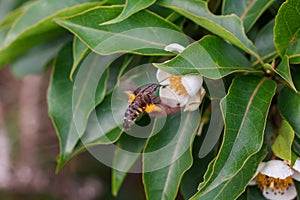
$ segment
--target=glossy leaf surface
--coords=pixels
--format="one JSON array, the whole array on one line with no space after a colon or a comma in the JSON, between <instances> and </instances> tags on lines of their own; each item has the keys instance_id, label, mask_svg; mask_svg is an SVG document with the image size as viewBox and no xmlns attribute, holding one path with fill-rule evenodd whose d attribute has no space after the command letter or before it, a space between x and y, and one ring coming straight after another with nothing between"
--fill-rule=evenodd
<instances>
[{"instance_id":1,"label":"glossy leaf surface","mask_svg":"<svg viewBox=\"0 0 300 200\"><path fill-rule=\"evenodd\" d=\"M234 177L236 173L239 173L243 166L253 155L259 151L262 145L264 130L269 107L276 88L275 82L268 79L252 76L241 76L236 78L235 78L226 97L221 102L222 111L225 121L225 130L223 142L219 154L205 176L206 178L204 183L201 182L199 196L204 195L213 191L217 188L222 187L226 184L226 181Z\"/></svg>"}]
</instances>

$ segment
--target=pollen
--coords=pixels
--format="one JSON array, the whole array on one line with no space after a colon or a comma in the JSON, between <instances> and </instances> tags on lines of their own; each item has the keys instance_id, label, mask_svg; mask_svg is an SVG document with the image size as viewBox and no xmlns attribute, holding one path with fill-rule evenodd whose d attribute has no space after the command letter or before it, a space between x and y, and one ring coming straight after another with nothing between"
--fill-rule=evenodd
<instances>
[{"instance_id":1,"label":"pollen","mask_svg":"<svg viewBox=\"0 0 300 200\"><path fill-rule=\"evenodd\" d=\"M289 176L284 179L270 177L261 173L259 173L256 178L256 180L257 184L261 191L265 191L269 189L276 195L277 194L284 194L285 188L287 191L292 184L293 183L292 178L293 177Z\"/></svg>"},{"instance_id":2,"label":"pollen","mask_svg":"<svg viewBox=\"0 0 300 200\"><path fill-rule=\"evenodd\" d=\"M175 91L178 95L181 95L188 96L188 94L184 86L181 81L182 77L183 76L175 76L171 75L169 79L170 83L170 88Z\"/></svg>"}]
</instances>

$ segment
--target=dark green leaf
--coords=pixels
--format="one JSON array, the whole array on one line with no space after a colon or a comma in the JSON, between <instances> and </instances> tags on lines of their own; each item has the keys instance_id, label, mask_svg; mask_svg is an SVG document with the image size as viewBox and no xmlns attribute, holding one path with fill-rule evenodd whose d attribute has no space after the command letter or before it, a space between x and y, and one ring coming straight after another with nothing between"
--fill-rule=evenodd
<instances>
[{"instance_id":1,"label":"dark green leaf","mask_svg":"<svg viewBox=\"0 0 300 200\"><path fill-rule=\"evenodd\" d=\"M20 77L25 76L31 74L38 74L42 72L46 67L46 66L50 59L52 59L57 53L64 44L70 40L70 38L68 37L60 37L62 38L57 38L53 40L50 40L35 47L34 47L28 51L18 59L12 63L11 67L13 72L15 76Z\"/></svg>"},{"instance_id":2,"label":"dark green leaf","mask_svg":"<svg viewBox=\"0 0 300 200\"><path fill-rule=\"evenodd\" d=\"M298 91L297 90L293 82L290 70L289 59L287 56L284 56L281 62L277 67L276 69L273 69L271 65L267 64L265 64L265 68L277 74L288 83L291 88L296 91Z\"/></svg>"},{"instance_id":3,"label":"dark green leaf","mask_svg":"<svg viewBox=\"0 0 300 200\"><path fill-rule=\"evenodd\" d=\"M266 199L262 194L262 193L258 187L256 186L249 186L246 190L244 194L237 199L240 200L266 200Z\"/></svg>"},{"instance_id":4,"label":"dark green leaf","mask_svg":"<svg viewBox=\"0 0 300 200\"><path fill-rule=\"evenodd\" d=\"M144 66L141 68L137 67L137 68L131 70L122 76L120 83L116 88L105 97L103 101L96 109L96 113L92 112L89 119L86 131L85 132L81 139L81 144L77 145L76 149L80 150L84 149L84 145L88 146L92 146L98 144L109 144L116 141L122 132L121 128L125 111L128 106L128 98L125 91L132 91L137 87L145 84L149 82L155 82L156 78L155 77L156 71L154 67L150 65ZM139 126L133 125L133 129ZM122 72L123 68L119 71Z\"/></svg>"},{"instance_id":5,"label":"dark green leaf","mask_svg":"<svg viewBox=\"0 0 300 200\"><path fill-rule=\"evenodd\" d=\"M154 123L154 127L152 131L154 135L148 140L145 149L143 159L144 169L143 180L147 199L151 200L164 199L175 199L181 179L186 170L192 165L191 145L195 135L198 125L200 116L198 111L186 112L168 116L164 126L156 133L157 128L161 127L161 120L158 118Z\"/></svg>"},{"instance_id":6,"label":"dark green leaf","mask_svg":"<svg viewBox=\"0 0 300 200\"><path fill-rule=\"evenodd\" d=\"M60 1L55 1L55 3L51 0L37 0L25 5L25 7L19 9L24 9L22 13L14 21L6 35L5 40L1 42L0 49L0 66L11 61L21 54L23 53L33 46L44 41L54 37L60 34L64 32L58 25L53 22L53 18L60 16L69 16L83 11L87 9L102 4L98 2L91 3L89 0Z\"/></svg>"},{"instance_id":7,"label":"dark green leaf","mask_svg":"<svg viewBox=\"0 0 300 200\"><path fill-rule=\"evenodd\" d=\"M283 120L279 131L279 134L276 139L273 145L272 146L272 150L275 156L282 159L283 160L291 160L292 153L291 150L292 145L294 137L294 131L291 126L290 126L286 120Z\"/></svg>"},{"instance_id":8,"label":"dark green leaf","mask_svg":"<svg viewBox=\"0 0 300 200\"><path fill-rule=\"evenodd\" d=\"M218 79L232 73L237 72L258 72L251 68L251 63L234 47L230 45L223 40L217 37L213 36L207 36L197 42L195 42L186 48L182 53L178 55L170 61L159 64L153 64L157 67L172 74L182 75L189 74L199 74L205 77L214 79Z\"/></svg>"},{"instance_id":9,"label":"dark green leaf","mask_svg":"<svg viewBox=\"0 0 300 200\"><path fill-rule=\"evenodd\" d=\"M153 4L156 0L127 0L125 6L123 10L119 16L109 21L102 23L102 25L112 24L117 23L123 21L135 13L136 13L148 7Z\"/></svg>"},{"instance_id":10,"label":"dark green leaf","mask_svg":"<svg viewBox=\"0 0 300 200\"><path fill-rule=\"evenodd\" d=\"M274 39L273 32L275 20L271 20L270 22L259 31L255 39L255 45L257 48L259 54L265 63L267 63L269 62L277 56L277 51L274 44ZM252 57L253 66L257 66L260 64L258 60L256 58Z\"/></svg>"},{"instance_id":11,"label":"dark green leaf","mask_svg":"<svg viewBox=\"0 0 300 200\"><path fill-rule=\"evenodd\" d=\"M295 155L296 153L299 158L300 156L300 138L299 137L295 137L294 142L293 140L292 148L295 153Z\"/></svg>"},{"instance_id":12,"label":"dark green leaf","mask_svg":"<svg viewBox=\"0 0 300 200\"><path fill-rule=\"evenodd\" d=\"M233 13L240 17L243 22L246 32L248 32L262 14L274 1L275 0L258 0L260 1L254 0L224 0L223 3L222 10L222 14L231 14Z\"/></svg>"},{"instance_id":13,"label":"dark green leaf","mask_svg":"<svg viewBox=\"0 0 300 200\"><path fill-rule=\"evenodd\" d=\"M74 37L73 44L73 64L72 69L70 73L70 80L73 80L73 76L76 70L80 63L86 56L89 52L89 50L85 45L85 44L80 41L77 37Z\"/></svg>"},{"instance_id":14,"label":"dark green leaf","mask_svg":"<svg viewBox=\"0 0 300 200\"><path fill-rule=\"evenodd\" d=\"M133 137L129 135L125 134L124 133L118 141L118 148L116 149L112 168L112 192L114 196L116 196L128 172L130 172L131 167L133 166L135 162L140 159L142 154L141 153L143 149L146 142L146 138L141 138Z\"/></svg>"},{"instance_id":15,"label":"dark green leaf","mask_svg":"<svg viewBox=\"0 0 300 200\"><path fill-rule=\"evenodd\" d=\"M210 190L202 191L201 191L192 197L191 200L198 200L196 199L203 200L209 200L213 199L216 200L221 199L219 200L226 199L235 199L241 195L245 190L247 186L252 179L258 167L259 163L261 163L267 153L267 148L263 148L261 151L253 155L246 161L245 162L241 169L234 176L218 185L214 188Z\"/></svg>"},{"instance_id":16,"label":"dark green leaf","mask_svg":"<svg viewBox=\"0 0 300 200\"><path fill-rule=\"evenodd\" d=\"M245 34L243 25L241 21L238 17L234 15L224 16L217 16L211 13L207 7L207 3L202 1L188 0L159 0L158 3L164 6L172 9L193 21L197 24L201 26L228 41L233 44L242 49L246 52L252 55L258 59L261 60L253 43L249 40Z\"/></svg>"},{"instance_id":17,"label":"dark green leaf","mask_svg":"<svg viewBox=\"0 0 300 200\"><path fill-rule=\"evenodd\" d=\"M111 6L109 7L96 7L79 15L64 19L56 20L59 24L72 32L76 35L90 48L94 51L100 54L110 54L118 52L131 52L139 54L156 55L172 55L171 53L163 50L166 45L177 42L183 45L187 44L187 38L181 33L177 27L164 19L148 11L142 11L135 14L120 23L98 26L100 24L116 17L121 13L123 7L119 6Z\"/></svg>"},{"instance_id":18,"label":"dark green leaf","mask_svg":"<svg viewBox=\"0 0 300 200\"><path fill-rule=\"evenodd\" d=\"M253 155L259 151L262 145L264 132L268 111L272 98L275 93L276 86L275 82L268 79L252 76L241 76L234 79L227 96L221 101L222 110L225 121L225 128L224 139L218 156L205 177L205 182L200 185L200 191L199 195L208 193L216 189L226 185L226 182L234 177L241 170L244 165Z\"/></svg>"},{"instance_id":19,"label":"dark green leaf","mask_svg":"<svg viewBox=\"0 0 300 200\"><path fill-rule=\"evenodd\" d=\"M298 0L288 0L282 4L275 19L274 36L274 40L276 48L280 55L281 56L283 56L288 48L293 42L294 41L297 34L297 32L300 27L300 4Z\"/></svg>"},{"instance_id":20,"label":"dark green leaf","mask_svg":"<svg viewBox=\"0 0 300 200\"><path fill-rule=\"evenodd\" d=\"M291 44L288 48L286 54L287 55L288 55L290 59L290 63L295 64L299 64L300 62L300 27L294 37L295 38L292 38Z\"/></svg>"},{"instance_id":21,"label":"dark green leaf","mask_svg":"<svg viewBox=\"0 0 300 200\"><path fill-rule=\"evenodd\" d=\"M92 54L87 58L81 67L82 70L78 72L74 83L70 81L69 76L73 64L72 53L72 49L71 45L66 45L59 53L56 61L48 94L49 113L58 134L60 142L60 156L58 162L60 167L68 160L73 153L75 146L85 130L88 117L93 108L103 100L105 94L106 82L108 75L108 71L105 72L106 69L105 62L101 61L102 66L99 67L99 56Z\"/></svg>"},{"instance_id":22,"label":"dark green leaf","mask_svg":"<svg viewBox=\"0 0 300 200\"><path fill-rule=\"evenodd\" d=\"M279 94L279 96L278 103L280 112L282 115L288 122L292 127L298 136L299 138L300 136L300 94L298 93L297 93L288 87L286 86L283 88L282 88Z\"/></svg>"},{"instance_id":23,"label":"dark green leaf","mask_svg":"<svg viewBox=\"0 0 300 200\"><path fill-rule=\"evenodd\" d=\"M197 192L197 187L199 183L199 182L203 181L203 177L207 169L207 165L215 156L217 152L215 151L211 151L203 158L199 159L199 154L200 146L203 146L203 140L206 138L207 134L201 134L201 136L195 138L193 146L193 164L191 168L185 173L182 179L180 187L182 196L185 198L183 199L188 199L192 196Z\"/></svg>"}]
</instances>

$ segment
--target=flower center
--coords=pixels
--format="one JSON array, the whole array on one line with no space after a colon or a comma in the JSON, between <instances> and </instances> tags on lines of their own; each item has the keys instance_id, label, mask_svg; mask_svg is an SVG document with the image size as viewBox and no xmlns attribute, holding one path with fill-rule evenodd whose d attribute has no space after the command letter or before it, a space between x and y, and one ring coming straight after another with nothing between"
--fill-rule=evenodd
<instances>
[{"instance_id":1,"label":"flower center","mask_svg":"<svg viewBox=\"0 0 300 200\"><path fill-rule=\"evenodd\" d=\"M182 77L183 76L177 76L171 75L169 79L170 83L170 86L169 87L173 90L179 95L189 96L188 95L188 94L186 90L181 81Z\"/></svg>"},{"instance_id":2,"label":"flower center","mask_svg":"<svg viewBox=\"0 0 300 200\"><path fill-rule=\"evenodd\" d=\"M257 185L260 187L261 191L271 189L271 191L276 195L278 191L280 194L284 194L284 189L288 190L289 186L291 186L293 182L291 176L286 177L285 179L281 179L267 176L263 174L259 173L256 178Z\"/></svg>"}]
</instances>

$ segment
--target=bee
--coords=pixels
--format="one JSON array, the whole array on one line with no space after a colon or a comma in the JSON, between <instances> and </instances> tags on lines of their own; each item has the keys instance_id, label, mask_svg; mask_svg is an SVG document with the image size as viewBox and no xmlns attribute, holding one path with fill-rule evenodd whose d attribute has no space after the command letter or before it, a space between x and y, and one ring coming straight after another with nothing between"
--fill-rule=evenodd
<instances>
[{"instance_id":1,"label":"bee","mask_svg":"<svg viewBox=\"0 0 300 200\"><path fill-rule=\"evenodd\" d=\"M154 83L142 88L137 88L129 97L129 102L130 104L126 110L125 113L123 120L124 121L123 125L123 129L125 130L129 130L131 125L133 124L138 117L139 116L144 112L150 113L151 112L160 112L161 108L158 106L156 106L160 103L160 99L154 94L156 91L160 86L159 84Z\"/></svg>"},{"instance_id":2,"label":"bee","mask_svg":"<svg viewBox=\"0 0 300 200\"><path fill-rule=\"evenodd\" d=\"M160 87L164 87L162 85L155 83L151 84L150 84L143 88L137 88L134 92L129 95L129 105L125 112L125 114L123 120L124 121L123 126L123 130L130 130L131 125L132 125L139 116L144 112L148 113L152 116L160 117L179 112L180 111L180 107L176 107L174 108L162 103L159 97L155 95L156 90Z\"/></svg>"}]
</instances>

